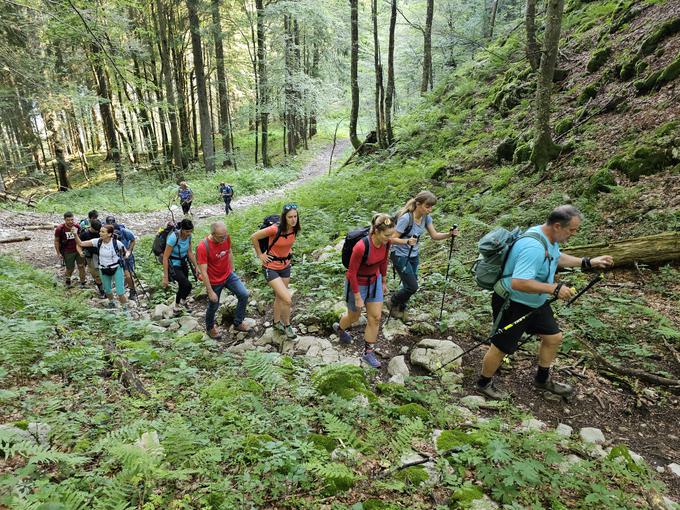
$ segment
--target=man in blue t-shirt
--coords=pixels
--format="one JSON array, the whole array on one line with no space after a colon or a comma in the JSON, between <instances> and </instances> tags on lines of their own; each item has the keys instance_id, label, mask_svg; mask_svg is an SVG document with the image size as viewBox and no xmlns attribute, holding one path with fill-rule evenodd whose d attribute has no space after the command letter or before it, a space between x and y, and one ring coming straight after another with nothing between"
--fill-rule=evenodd
<instances>
[{"instance_id":1,"label":"man in blue t-shirt","mask_svg":"<svg viewBox=\"0 0 680 510\"><path fill-rule=\"evenodd\" d=\"M559 244L564 243L576 233L581 224L583 217L579 210L568 204L553 209L545 223L531 228L512 246L503 270L504 277L496 285L492 299L492 307L495 319L501 313L498 326L502 327L534 311L526 320L503 333L492 337L491 344L483 360L478 386L482 393L494 399L507 398L507 393L496 387L491 379L501 365L505 356L514 353L524 332L538 335L540 339L538 358L538 369L534 382L537 388L567 397L573 393L573 388L568 384L557 382L550 377L550 369L563 338L550 306L544 306L550 295L567 301L575 294L575 290L554 281L557 268L578 267L585 269L610 267L613 263L612 257L607 255L591 258L587 257L579 258L559 252Z\"/></svg>"}]
</instances>

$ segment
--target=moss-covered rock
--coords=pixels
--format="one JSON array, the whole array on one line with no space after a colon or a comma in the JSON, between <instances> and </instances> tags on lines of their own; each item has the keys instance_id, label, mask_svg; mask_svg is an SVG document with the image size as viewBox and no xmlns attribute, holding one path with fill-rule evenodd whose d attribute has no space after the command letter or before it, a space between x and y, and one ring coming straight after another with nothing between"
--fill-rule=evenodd
<instances>
[{"instance_id":1,"label":"moss-covered rock","mask_svg":"<svg viewBox=\"0 0 680 510\"><path fill-rule=\"evenodd\" d=\"M182 336L176 339L176 343L181 344L199 344L203 342L204 333L201 331L197 332L193 332Z\"/></svg>"},{"instance_id":2,"label":"moss-covered rock","mask_svg":"<svg viewBox=\"0 0 680 510\"><path fill-rule=\"evenodd\" d=\"M426 470L421 466L410 466L410 467L403 469L399 471L395 474L395 478L413 486L417 486L424 482L428 480L429 476Z\"/></svg>"},{"instance_id":3,"label":"moss-covered rock","mask_svg":"<svg viewBox=\"0 0 680 510\"><path fill-rule=\"evenodd\" d=\"M482 498L484 495L483 491L477 486L467 482L464 486L457 488L452 495L451 500L450 509L457 509L469 507L472 501Z\"/></svg>"},{"instance_id":4,"label":"moss-covered rock","mask_svg":"<svg viewBox=\"0 0 680 510\"><path fill-rule=\"evenodd\" d=\"M659 77L661 76L663 70L657 70L646 77L640 80L636 80L633 84L636 89L638 94L645 94L651 91L655 86Z\"/></svg>"},{"instance_id":5,"label":"moss-covered rock","mask_svg":"<svg viewBox=\"0 0 680 510\"><path fill-rule=\"evenodd\" d=\"M312 442L317 449L327 451L325 452L331 453L337 448L338 444L337 440L329 436L321 434L316 433L312 433L307 437L310 442Z\"/></svg>"},{"instance_id":6,"label":"moss-covered rock","mask_svg":"<svg viewBox=\"0 0 680 510\"><path fill-rule=\"evenodd\" d=\"M202 395L204 400L214 403L227 403L237 399L245 394L253 394L259 396L264 393L264 388L260 383L249 378L242 378L240 379L230 376L217 379L203 390Z\"/></svg>"},{"instance_id":7,"label":"moss-covered rock","mask_svg":"<svg viewBox=\"0 0 680 510\"><path fill-rule=\"evenodd\" d=\"M577 102L580 106L586 103L592 98L595 98L597 95L599 87L595 83L590 85L586 86L578 97Z\"/></svg>"},{"instance_id":8,"label":"moss-covered rock","mask_svg":"<svg viewBox=\"0 0 680 510\"><path fill-rule=\"evenodd\" d=\"M648 68L649 64L644 60L639 60L635 65L635 75L638 76L644 73L644 71Z\"/></svg>"},{"instance_id":9,"label":"moss-covered rock","mask_svg":"<svg viewBox=\"0 0 680 510\"><path fill-rule=\"evenodd\" d=\"M532 146L529 144L520 144L516 149L513 155L512 160L513 164L517 164L522 163L528 161L531 155L532 151Z\"/></svg>"},{"instance_id":10,"label":"moss-covered rock","mask_svg":"<svg viewBox=\"0 0 680 510\"><path fill-rule=\"evenodd\" d=\"M429 419L430 415L429 411L419 404L415 403L411 403L400 406L396 409L395 413L400 416L406 416L411 418L415 418L417 417L425 421Z\"/></svg>"},{"instance_id":11,"label":"moss-covered rock","mask_svg":"<svg viewBox=\"0 0 680 510\"><path fill-rule=\"evenodd\" d=\"M365 500L362 504L362 510L400 510L401 508L400 506L392 504L376 498L370 498L372 499Z\"/></svg>"},{"instance_id":12,"label":"moss-covered rock","mask_svg":"<svg viewBox=\"0 0 680 510\"><path fill-rule=\"evenodd\" d=\"M587 68L588 72L593 73L597 71L606 63L609 58L611 54L611 47L604 47L606 48L601 48L595 51L587 64Z\"/></svg>"},{"instance_id":13,"label":"moss-covered rock","mask_svg":"<svg viewBox=\"0 0 680 510\"><path fill-rule=\"evenodd\" d=\"M634 59L621 65L621 68L619 72L619 77L622 81L626 81L631 79L635 76L636 72L636 65L637 61Z\"/></svg>"},{"instance_id":14,"label":"moss-covered rock","mask_svg":"<svg viewBox=\"0 0 680 510\"><path fill-rule=\"evenodd\" d=\"M356 366L343 364L333 364L322 367L315 372L312 377L315 388L320 394L325 395L335 394L349 401L360 394L367 396L371 400L376 400L375 395L368 389L364 372L361 368Z\"/></svg>"},{"instance_id":15,"label":"moss-covered rock","mask_svg":"<svg viewBox=\"0 0 680 510\"><path fill-rule=\"evenodd\" d=\"M616 156L609 161L607 165L609 169L620 171L633 181L637 181L642 175L651 175L657 173L670 165L673 161L671 152L662 148L646 146L637 148L630 156Z\"/></svg>"},{"instance_id":16,"label":"moss-covered rock","mask_svg":"<svg viewBox=\"0 0 680 510\"><path fill-rule=\"evenodd\" d=\"M589 180L590 184L589 189L591 193L604 192L609 192L611 187L617 185L611 171L609 168L602 168L592 175Z\"/></svg>"},{"instance_id":17,"label":"moss-covered rock","mask_svg":"<svg viewBox=\"0 0 680 510\"><path fill-rule=\"evenodd\" d=\"M437 450L441 452L453 449L467 445L473 445L482 446L488 444L488 438L481 431L475 431L468 433L461 430L444 430L437 439L436 444Z\"/></svg>"},{"instance_id":18,"label":"moss-covered rock","mask_svg":"<svg viewBox=\"0 0 680 510\"><path fill-rule=\"evenodd\" d=\"M573 125L573 119L569 118L564 118L557 122L554 128L555 133L558 135L564 134L565 133L572 129Z\"/></svg>"},{"instance_id":19,"label":"moss-covered rock","mask_svg":"<svg viewBox=\"0 0 680 510\"><path fill-rule=\"evenodd\" d=\"M639 50L639 54L644 55L649 55L655 51L660 42L680 31L680 17L677 17L664 23L643 40Z\"/></svg>"},{"instance_id":20,"label":"moss-covered rock","mask_svg":"<svg viewBox=\"0 0 680 510\"><path fill-rule=\"evenodd\" d=\"M512 161L513 155L515 150L517 146L517 141L513 138L507 137L497 146L496 153L497 160L499 163L505 160Z\"/></svg>"},{"instance_id":21,"label":"moss-covered rock","mask_svg":"<svg viewBox=\"0 0 680 510\"><path fill-rule=\"evenodd\" d=\"M680 74L680 54L678 57L665 68L663 70L661 74L657 80L655 85L658 89L663 85L676 79Z\"/></svg>"},{"instance_id":22,"label":"moss-covered rock","mask_svg":"<svg viewBox=\"0 0 680 510\"><path fill-rule=\"evenodd\" d=\"M609 34L613 34L620 30L623 26L633 20L642 10L636 1L631 1L623 2L622 0L615 10L612 15L609 30ZM606 34L606 31L601 34Z\"/></svg>"}]
</instances>

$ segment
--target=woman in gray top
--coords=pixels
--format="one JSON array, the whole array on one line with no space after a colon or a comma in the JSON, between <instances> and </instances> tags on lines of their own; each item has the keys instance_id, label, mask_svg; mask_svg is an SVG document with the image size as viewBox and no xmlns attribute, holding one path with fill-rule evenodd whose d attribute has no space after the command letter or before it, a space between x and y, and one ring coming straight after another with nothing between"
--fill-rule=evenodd
<instances>
[{"instance_id":1,"label":"woman in gray top","mask_svg":"<svg viewBox=\"0 0 680 510\"><path fill-rule=\"evenodd\" d=\"M418 244L420 236L426 231L434 241L445 240L458 235L458 229L451 228L448 232L444 233L437 232L433 225L430 214L437 201L436 195L429 191L422 191L408 201L397 214L397 220L396 229L392 240L391 261L399 276L402 284L399 290L392 296L390 312L392 316L406 321L406 306L409 299L418 289L417 277L419 261L419 248Z\"/></svg>"}]
</instances>

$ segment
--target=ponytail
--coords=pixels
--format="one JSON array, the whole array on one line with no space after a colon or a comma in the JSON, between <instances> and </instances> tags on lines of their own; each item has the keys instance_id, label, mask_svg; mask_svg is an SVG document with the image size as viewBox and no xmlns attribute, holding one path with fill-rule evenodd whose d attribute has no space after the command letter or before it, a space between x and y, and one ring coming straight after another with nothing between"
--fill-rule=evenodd
<instances>
[{"instance_id":1,"label":"ponytail","mask_svg":"<svg viewBox=\"0 0 680 510\"><path fill-rule=\"evenodd\" d=\"M396 219L398 219L402 216L407 213L413 213L418 204L424 203L428 205L435 205L437 201L436 197L431 191L425 190L419 193L414 197L408 200L404 206L398 211L396 215Z\"/></svg>"}]
</instances>

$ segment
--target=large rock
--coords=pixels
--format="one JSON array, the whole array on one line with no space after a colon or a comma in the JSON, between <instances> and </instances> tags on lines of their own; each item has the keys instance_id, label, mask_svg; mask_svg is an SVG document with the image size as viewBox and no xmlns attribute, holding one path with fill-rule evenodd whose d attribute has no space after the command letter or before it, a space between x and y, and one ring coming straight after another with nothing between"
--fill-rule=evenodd
<instances>
[{"instance_id":1,"label":"large rock","mask_svg":"<svg viewBox=\"0 0 680 510\"><path fill-rule=\"evenodd\" d=\"M388 368L388 372L391 376L398 375L404 377L408 377L410 374L410 372L407 365L406 365L404 356L396 356L389 361Z\"/></svg>"},{"instance_id":2,"label":"large rock","mask_svg":"<svg viewBox=\"0 0 680 510\"><path fill-rule=\"evenodd\" d=\"M195 330L200 328L200 324L197 320L190 316L183 316L177 321L180 325L177 334L181 335L185 335Z\"/></svg>"},{"instance_id":3,"label":"large rock","mask_svg":"<svg viewBox=\"0 0 680 510\"><path fill-rule=\"evenodd\" d=\"M669 471L673 473L676 477L680 477L680 465L676 463L672 463L667 466L667 467Z\"/></svg>"},{"instance_id":4,"label":"large rock","mask_svg":"<svg viewBox=\"0 0 680 510\"><path fill-rule=\"evenodd\" d=\"M235 354L242 354L249 350L253 350L257 348L251 341L248 341L232 346L226 349L226 351Z\"/></svg>"},{"instance_id":5,"label":"large rock","mask_svg":"<svg viewBox=\"0 0 680 510\"><path fill-rule=\"evenodd\" d=\"M29 442L34 444L47 445L48 443L48 437L51 430L51 426L45 423L37 422L29 422L27 425L24 421L25 429L11 424L0 424L0 430L8 432L19 441Z\"/></svg>"},{"instance_id":6,"label":"large rock","mask_svg":"<svg viewBox=\"0 0 680 510\"><path fill-rule=\"evenodd\" d=\"M567 424L559 423L555 430L555 431L559 436L568 438L569 437L570 437L573 431L573 428Z\"/></svg>"},{"instance_id":7,"label":"large rock","mask_svg":"<svg viewBox=\"0 0 680 510\"><path fill-rule=\"evenodd\" d=\"M152 320L170 319L173 315L173 310L170 306L163 304L159 304L155 306L153 311L151 315Z\"/></svg>"},{"instance_id":8,"label":"large rock","mask_svg":"<svg viewBox=\"0 0 680 510\"><path fill-rule=\"evenodd\" d=\"M296 350L298 353L305 354L312 356L319 356L324 351L328 349L332 349L332 344L328 339L311 336L299 336L296 340Z\"/></svg>"},{"instance_id":9,"label":"large rock","mask_svg":"<svg viewBox=\"0 0 680 510\"><path fill-rule=\"evenodd\" d=\"M589 427L580 428L579 435L583 442L589 444L596 444L600 445L605 442L605 438L601 430L597 428Z\"/></svg>"},{"instance_id":10,"label":"large rock","mask_svg":"<svg viewBox=\"0 0 680 510\"><path fill-rule=\"evenodd\" d=\"M391 341L398 337L404 337L409 335L409 329L404 323L399 320L393 318L383 327L382 331L383 335L387 341Z\"/></svg>"},{"instance_id":11,"label":"large rock","mask_svg":"<svg viewBox=\"0 0 680 510\"><path fill-rule=\"evenodd\" d=\"M464 352L458 345L453 342L448 340L428 339L423 339L417 344L415 349L412 351L410 360L413 365L421 366L430 372L435 372L443 366L447 364L444 370L452 370L461 366L462 360L460 357L455 362L448 363Z\"/></svg>"}]
</instances>

